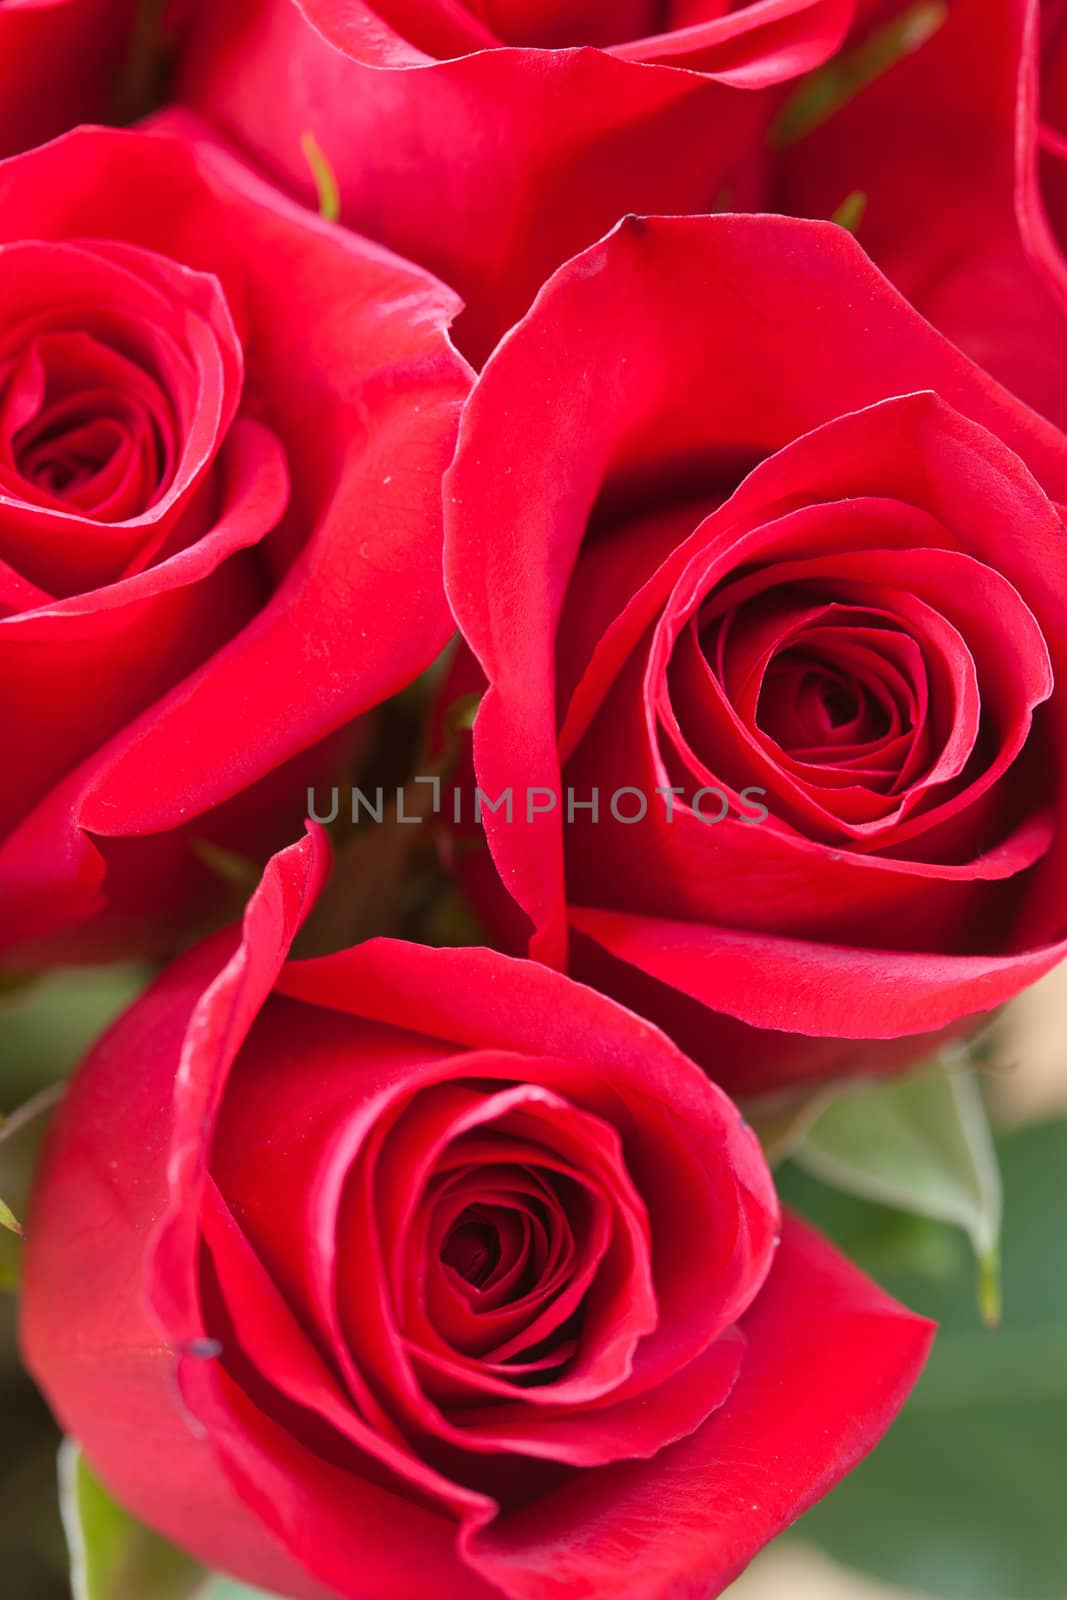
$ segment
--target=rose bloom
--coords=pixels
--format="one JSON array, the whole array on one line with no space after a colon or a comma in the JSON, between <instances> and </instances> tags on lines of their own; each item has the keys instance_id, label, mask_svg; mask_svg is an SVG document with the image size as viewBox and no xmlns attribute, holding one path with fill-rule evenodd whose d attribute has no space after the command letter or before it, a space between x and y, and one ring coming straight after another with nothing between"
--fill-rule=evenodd
<instances>
[{"instance_id":1,"label":"rose bloom","mask_svg":"<svg viewBox=\"0 0 1067 1600\"><path fill-rule=\"evenodd\" d=\"M76 1076L51 1132L28 1220L23 1329L25 1356L60 1418L118 1498L202 1559L271 1590L298 1597L589 1600L718 1594L758 1549L870 1449L902 1402L924 1359L932 1329L887 1298L804 1224L781 1218L758 1142L725 1095L648 1023L557 973L483 949L436 950L386 939L313 961L285 964L289 945L316 892L323 857L307 839L273 859L239 929L183 956L104 1038Z\"/></svg>"},{"instance_id":2,"label":"rose bloom","mask_svg":"<svg viewBox=\"0 0 1067 1600\"><path fill-rule=\"evenodd\" d=\"M921 312L978 363L1061 426L1067 425L1067 314L1067 268L1063 266L1062 243L1067 237L1067 185L1063 179L1067 106L1061 5L1033 0L950 0L942 27L827 119L783 150L751 207L817 217L829 216L849 192L860 191L867 200L857 233L868 253Z\"/></svg>"},{"instance_id":3,"label":"rose bloom","mask_svg":"<svg viewBox=\"0 0 1067 1600\"><path fill-rule=\"evenodd\" d=\"M9 753L0 805L0 892L5 960L34 961L42 952L97 956L171 934L173 923L220 889L195 852L203 838L253 854L285 841L304 812L308 778L323 762L301 756L417 676L452 632L440 575L440 482L469 376L447 338L455 297L423 272L288 202L227 156L162 135L85 129L0 166L0 689Z\"/></svg>"},{"instance_id":4,"label":"rose bloom","mask_svg":"<svg viewBox=\"0 0 1067 1600\"><path fill-rule=\"evenodd\" d=\"M609 238L561 270L488 364L465 410L456 459L446 480L446 577L454 611L489 683L473 732L477 780L491 804L508 788L543 787L533 806L483 812L496 875L519 909L533 955L581 975L654 1019L732 1090L751 1092L830 1073L898 1066L1043 974L1065 954L1065 703L1058 685L1067 637L1067 542L1054 498L1067 496L1067 440L958 354L896 295L845 231L829 223L739 216L625 221ZM470 872L490 918L496 915L486 856Z\"/></svg>"},{"instance_id":5,"label":"rose bloom","mask_svg":"<svg viewBox=\"0 0 1067 1600\"><path fill-rule=\"evenodd\" d=\"M130 45L137 0L0 0L0 157L48 139L81 121L107 118L115 107L120 73Z\"/></svg>"},{"instance_id":6,"label":"rose bloom","mask_svg":"<svg viewBox=\"0 0 1067 1600\"><path fill-rule=\"evenodd\" d=\"M448 0L381 0L376 6L332 0L251 0L225 7L208 0L184 0L176 17L184 51L177 92L281 181L310 198L312 178L301 143L312 132L336 175L346 221L441 274L469 305L459 325L463 348L480 359L528 305L551 270L593 241L627 211L702 212L725 205L737 164L760 139L779 99L778 87L832 54L850 22L854 0L669 0L472 0L468 7Z\"/></svg>"}]
</instances>

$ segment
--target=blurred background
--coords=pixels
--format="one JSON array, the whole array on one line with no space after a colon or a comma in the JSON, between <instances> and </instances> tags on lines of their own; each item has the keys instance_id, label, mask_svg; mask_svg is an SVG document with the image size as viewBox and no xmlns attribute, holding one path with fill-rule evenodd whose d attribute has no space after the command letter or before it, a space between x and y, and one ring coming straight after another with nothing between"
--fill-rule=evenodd
<instances>
[{"instance_id":1,"label":"blurred background","mask_svg":"<svg viewBox=\"0 0 1067 1600\"><path fill-rule=\"evenodd\" d=\"M781 1186L901 1299L938 1318L942 1328L929 1368L901 1418L872 1457L791 1532L768 1549L729 1591L729 1600L997 1600L1067 1600L1067 970L1059 969L1007 1008L995 1029L984 1087L998 1137L1005 1189L1004 1316L998 1331L981 1328L958 1241L943 1230L825 1192L786 1169Z\"/></svg>"},{"instance_id":2,"label":"blurred background","mask_svg":"<svg viewBox=\"0 0 1067 1600\"><path fill-rule=\"evenodd\" d=\"M832 1236L860 1265L906 1303L940 1321L941 1329L930 1364L906 1410L869 1460L756 1562L728 1593L735 1600L1067 1600L1067 969L1052 975L1005 1011L984 1048L982 1084L995 1127L1005 1189L1003 1319L996 1332L984 1327L978 1313L971 1245L957 1229L842 1194L788 1161L776 1174L784 1197ZM96 1034L144 985L147 972L133 967L52 974L27 987L0 994L0 1110L11 1113L31 1099L31 1113L8 1122L0 1153L0 1193L9 1199L24 1189L54 1090ZM0 1593L12 1600L70 1600L71 1588L56 1489L57 1433L34 1389L19 1368L15 1340L16 1240L0 1229ZM112 1587L98 1600L177 1600L177 1591L148 1581L143 1575ZM239 1598L237 1590L212 1586L203 1596Z\"/></svg>"}]
</instances>

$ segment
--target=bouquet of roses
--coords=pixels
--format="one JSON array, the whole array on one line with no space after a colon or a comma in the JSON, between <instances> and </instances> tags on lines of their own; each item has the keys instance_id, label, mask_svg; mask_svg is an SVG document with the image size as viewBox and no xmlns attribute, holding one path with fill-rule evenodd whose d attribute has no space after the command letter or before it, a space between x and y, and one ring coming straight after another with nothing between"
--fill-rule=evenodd
<instances>
[{"instance_id":1,"label":"bouquet of roses","mask_svg":"<svg viewBox=\"0 0 1067 1600\"><path fill-rule=\"evenodd\" d=\"M855 1567L956 1600L1061 1600L1067 1595L1064 1126L990 1131L1018 1110L1019 997L1067 956L1067 41L1059 0L0 0L0 1048L0 1272L18 1323L0 1379L13 1421L0 1481L0 1528L19 1599L222 1600L256 1593L319 1600L710 1600L873 1450L928 1367L892 1439L807 1520L808 1537Z\"/></svg>"}]
</instances>

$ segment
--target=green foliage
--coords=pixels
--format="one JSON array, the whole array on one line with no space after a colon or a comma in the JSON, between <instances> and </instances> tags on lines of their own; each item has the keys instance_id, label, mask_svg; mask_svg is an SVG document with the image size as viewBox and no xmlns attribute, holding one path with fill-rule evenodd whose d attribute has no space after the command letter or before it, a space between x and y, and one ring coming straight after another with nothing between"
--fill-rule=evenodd
<instances>
[{"instance_id":1,"label":"green foliage","mask_svg":"<svg viewBox=\"0 0 1067 1600\"><path fill-rule=\"evenodd\" d=\"M60 1094L59 1086L41 1091L9 1118L0 1119L0 1258L0 1290L11 1291L18 1287L24 1231L21 1219L26 1215L33 1175L49 1119Z\"/></svg>"},{"instance_id":2,"label":"green foliage","mask_svg":"<svg viewBox=\"0 0 1067 1600\"><path fill-rule=\"evenodd\" d=\"M819 1113L841 1090L837 1084L817 1087L785 1090L740 1102L744 1115L758 1137L768 1164L775 1166L792 1154L802 1142L811 1124Z\"/></svg>"},{"instance_id":3,"label":"green foliage","mask_svg":"<svg viewBox=\"0 0 1067 1600\"><path fill-rule=\"evenodd\" d=\"M207 1571L195 1561L135 1519L112 1499L93 1473L77 1445L68 1439L61 1447L59 1469L61 1507L71 1555L72 1600L178 1600L274 1600L269 1594Z\"/></svg>"},{"instance_id":4,"label":"green foliage","mask_svg":"<svg viewBox=\"0 0 1067 1600\"><path fill-rule=\"evenodd\" d=\"M94 1039L145 987L151 969L133 963L105 968L63 968L38 979L23 981L0 994L0 1108L11 1111L40 1091L68 1076Z\"/></svg>"},{"instance_id":5,"label":"green foliage","mask_svg":"<svg viewBox=\"0 0 1067 1600\"><path fill-rule=\"evenodd\" d=\"M130 1600L134 1595L149 1600L200 1600L204 1577L203 1570L191 1559L131 1517L111 1497L95 1477L78 1447L70 1440L61 1446L59 1468L61 1509L71 1557L71 1581L73 1600Z\"/></svg>"},{"instance_id":6,"label":"green foliage","mask_svg":"<svg viewBox=\"0 0 1067 1600\"><path fill-rule=\"evenodd\" d=\"M810 1124L796 1150L796 1158L818 1177L851 1193L964 1229L971 1240L979 1266L979 1302L985 1321L995 1324L999 1315L999 1240L1002 1212L1001 1179L977 1078L963 1059L938 1059L919 1072L886 1080L858 1082L834 1097Z\"/></svg>"},{"instance_id":7,"label":"green foliage","mask_svg":"<svg viewBox=\"0 0 1067 1600\"><path fill-rule=\"evenodd\" d=\"M906 1303L937 1319L942 1326L928 1366L904 1412L877 1451L800 1524L798 1532L843 1562L887 1582L954 1600L1063 1600L1067 1570L1067 1214L1062 1177L1067 1167L1067 1121L1015 1132L997 1143L1007 1199L1004 1227L1004 1316L997 1332L977 1326L961 1237L945 1224L900 1214L881 1205L834 1191L792 1165L780 1173L783 1197L827 1231L854 1259Z\"/></svg>"},{"instance_id":8,"label":"green foliage","mask_svg":"<svg viewBox=\"0 0 1067 1600\"><path fill-rule=\"evenodd\" d=\"M23 1231L21 1225L8 1204L0 1198L0 1227L20 1237Z\"/></svg>"},{"instance_id":9,"label":"green foliage","mask_svg":"<svg viewBox=\"0 0 1067 1600\"><path fill-rule=\"evenodd\" d=\"M6 1106L16 1108L8 1115L0 1114L0 1290L10 1291L17 1286L22 1245L21 1236L35 1164L51 1112L59 1096L61 1080L68 1075L95 1037L144 985L147 970L140 967L118 967L104 971L86 969L58 972L46 978L5 984L0 995L0 1093Z\"/></svg>"}]
</instances>

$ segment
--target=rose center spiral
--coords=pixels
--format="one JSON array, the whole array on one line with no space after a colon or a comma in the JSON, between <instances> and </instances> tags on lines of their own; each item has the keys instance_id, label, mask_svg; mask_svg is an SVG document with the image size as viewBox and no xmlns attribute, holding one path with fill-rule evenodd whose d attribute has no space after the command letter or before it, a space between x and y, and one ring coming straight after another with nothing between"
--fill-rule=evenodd
<instances>
[{"instance_id":1,"label":"rose center spiral","mask_svg":"<svg viewBox=\"0 0 1067 1600\"><path fill-rule=\"evenodd\" d=\"M441 1259L451 1267L468 1283L475 1287L482 1287L499 1262L501 1251L499 1234L489 1221L478 1216L475 1208L469 1208L460 1217L450 1231L441 1248Z\"/></svg>"},{"instance_id":2,"label":"rose center spiral","mask_svg":"<svg viewBox=\"0 0 1067 1600\"><path fill-rule=\"evenodd\" d=\"M24 497L110 523L136 517L152 506L167 486L175 466L174 441L179 429L172 402L160 380L139 361L106 339L82 333L65 332L38 336L0 378L0 446L17 474Z\"/></svg>"}]
</instances>

